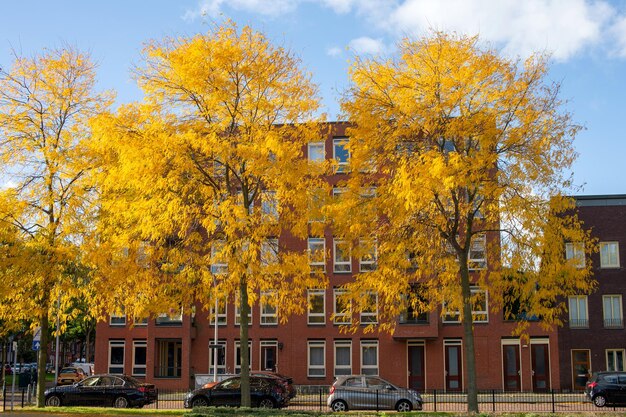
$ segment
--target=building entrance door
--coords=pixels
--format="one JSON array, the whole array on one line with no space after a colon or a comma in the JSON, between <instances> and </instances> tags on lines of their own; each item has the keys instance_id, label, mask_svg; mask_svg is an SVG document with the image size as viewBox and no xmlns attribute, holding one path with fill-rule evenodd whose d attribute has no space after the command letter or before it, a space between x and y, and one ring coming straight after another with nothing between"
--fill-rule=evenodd
<instances>
[{"instance_id":1,"label":"building entrance door","mask_svg":"<svg viewBox=\"0 0 626 417\"><path fill-rule=\"evenodd\" d=\"M572 350L572 370L573 390L584 390L587 380L590 375L590 350Z\"/></svg>"},{"instance_id":2,"label":"building entrance door","mask_svg":"<svg viewBox=\"0 0 626 417\"><path fill-rule=\"evenodd\" d=\"M503 345L503 356L504 378L504 389L507 391L521 391L521 378L520 363L519 344L509 344L507 345Z\"/></svg>"},{"instance_id":3,"label":"building entrance door","mask_svg":"<svg viewBox=\"0 0 626 417\"><path fill-rule=\"evenodd\" d=\"M425 372L424 370L425 366L424 345L408 345L408 366L409 384L409 388L416 390L419 392L424 392L425 386Z\"/></svg>"},{"instance_id":4,"label":"building entrance door","mask_svg":"<svg viewBox=\"0 0 626 417\"><path fill-rule=\"evenodd\" d=\"M261 358L262 362L261 365L261 369L265 371L271 371L275 372L276 370L277 348L276 344L268 344L261 347Z\"/></svg>"},{"instance_id":5,"label":"building entrance door","mask_svg":"<svg viewBox=\"0 0 626 417\"><path fill-rule=\"evenodd\" d=\"M549 344L540 344L531 344L531 350L532 382L533 391L546 391L550 390L550 377L549 354Z\"/></svg>"},{"instance_id":6,"label":"building entrance door","mask_svg":"<svg viewBox=\"0 0 626 417\"><path fill-rule=\"evenodd\" d=\"M447 391L462 391L462 360L461 343L455 344L448 344L444 345L445 353L445 382Z\"/></svg>"}]
</instances>

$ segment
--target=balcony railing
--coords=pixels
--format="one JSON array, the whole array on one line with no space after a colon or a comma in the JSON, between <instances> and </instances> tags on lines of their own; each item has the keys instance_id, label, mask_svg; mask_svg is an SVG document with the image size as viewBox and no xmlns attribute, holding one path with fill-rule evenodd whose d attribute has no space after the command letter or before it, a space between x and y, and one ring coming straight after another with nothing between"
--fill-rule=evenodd
<instances>
[{"instance_id":1,"label":"balcony railing","mask_svg":"<svg viewBox=\"0 0 626 417\"><path fill-rule=\"evenodd\" d=\"M569 322L569 327L572 328L588 328L589 324L588 319L570 319Z\"/></svg>"},{"instance_id":2,"label":"balcony railing","mask_svg":"<svg viewBox=\"0 0 626 417\"><path fill-rule=\"evenodd\" d=\"M611 319L604 319L604 327L607 328L623 328L623 319L621 318L613 318Z\"/></svg>"}]
</instances>

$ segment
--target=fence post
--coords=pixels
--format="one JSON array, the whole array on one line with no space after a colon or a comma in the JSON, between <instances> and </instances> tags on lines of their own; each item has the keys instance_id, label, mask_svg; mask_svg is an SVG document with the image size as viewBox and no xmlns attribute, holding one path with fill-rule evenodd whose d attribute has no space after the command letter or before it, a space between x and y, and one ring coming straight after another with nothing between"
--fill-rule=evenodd
<instances>
[{"instance_id":1,"label":"fence post","mask_svg":"<svg viewBox=\"0 0 626 417\"><path fill-rule=\"evenodd\" d=\"M555 411L555 394L554 389L551 389L551 394L552 408L552 412L554 415Z\"/></svg>"},{"instance_id":2,"label":"fence post","mask_svg":"<svg viewBox=\"0 0 626 417\"><path fill-rule=\"evenodd\" d=\"M22 408L24 408L24 404L25 394L26 388L22 388L21 405Z\"/></svg>"},{"instance_id":3,"label":"fence post","mask_svg":"<svg viewBox=\"0 0 626 417\"><path fill-rule=\"evenodd\" d=\"M318 392L319 392L319 409L321 413L323 410L323 389L320 385Z\"/></svg>"},{"instance_id":4,"label":"fence post","mask_svg":"<svg viewBox=\"0 0 626 417\"><path fill-rule=\"evenodd\" d=\"M434 412L437 412L437 391L435 388L433 391L433 398L434 408Z\"/></svg>"},{"instance_id":5,"label":"fence post","mask_svg":"<svg viewBox=\"0 0 626 417\"><path fill-rule=\"evenodd\" d=\"M3 386L3 412L7 411L6 410L6 386Z\"/></svg>"},{"instance_id":6,"label":"fence post","mask_svg":"<svg viewBox=\"0 0 626 417\"><path fill-rule=\"evenodd\" d=\"M495 412L495 391L496 390L492 389L492 412L496 413Z\"/></svg>"},{"instance_id":7,"label":"fence post","mask_svg":"<svg viewBox=\"0 0 626 417\"><path fill-rule=\"evenodd\" d=\"M156 402L156 409L159 409L159 392L157 387L156 389L156 395L157 393Z\"/></svg>"},{"instance_id":8,"label":"fence post","mask_svg":"<svg viewBox=\"0 0 626 417\"><path fill-rule=\"evenodd\" d=\"M376 389L376 410L378 413L379 409L379 391L380 390Z\"/></svg>"}]
</instances>

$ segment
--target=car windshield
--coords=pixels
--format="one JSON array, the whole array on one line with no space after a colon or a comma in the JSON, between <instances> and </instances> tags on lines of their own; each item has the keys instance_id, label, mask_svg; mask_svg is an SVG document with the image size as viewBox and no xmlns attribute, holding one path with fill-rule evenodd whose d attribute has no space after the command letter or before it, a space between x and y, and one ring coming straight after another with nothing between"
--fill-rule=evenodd
<instances>
[{"instance_id":1,"label":"car windshield","mask_svg":"<svg viewBox=\"0 0 626 417\"><path fill-rule=\"evenodd\" d=\"M240 387L240 379L238 378L233 378L224 381L217 386L216 387L216 388L221 389L239 389Z\"/></svg>"}]
</instances>

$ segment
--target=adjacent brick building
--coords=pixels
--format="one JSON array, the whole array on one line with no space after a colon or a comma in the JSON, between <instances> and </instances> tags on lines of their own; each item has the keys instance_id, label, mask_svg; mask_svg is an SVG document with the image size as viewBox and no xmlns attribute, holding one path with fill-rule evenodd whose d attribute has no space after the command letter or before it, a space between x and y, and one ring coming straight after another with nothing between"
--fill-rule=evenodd
<instances>
[{"instance_id":1,"label":"adjacent brick building","mask_svg":"<svg viewBox=\"0 0 626 417\"><path fill-rule=\"evenodd\" d=\"M329 278L329 287L309 291L311 308L306 314L291 317L286 324L278 324L273 310L259 305L252 307L250 334L251 369L270 369L292 376L297 385L330 385L335 376L355 373L376 374L397 384L423 390L442 389L458 392L466 388L467 375L464 370L462 326L454 316L441 316L439 310L427 315L414 316L410 311L400 316L394 333L344 333L331 317L335 311L337 287L352 279L352 274L370 266L357 259L342 259L336 255L332 233L329 229L323 239L313 238L306 242L294 241L280 243L301 248L322 247L331 254L323 266ZM96 371L127 373L154 383L161 388L187 388L194 385L195 375L212 374L213 327L206 312L197 309L196 313L173 318L166 316L130 326L125 317L112 317L108 323L98 323L96 346ZM486 291L480 311L475 311L475 340L478 389L539 391L558 388L567 377L559 373L559 350L555 332L546 332L534 324L529 329L530 338L527 342L511 336L516 323L504 320L502 312L494 313L489 306L489 295ZM238 373L238 356L239 330L236 311L232 304L218 314L218 344L222 347L217 365L219 373ZM328 135L317 143L310 143L306 151L309 158L336 158L340 165L350 156L344 147L346 123L334 123ZM376 312L354 312L364 322L376 322ZM344 174L340 170L328 180L334 185ZM485 267L489 268L489 260L485 259Z\"/></svg>"}]
</instances>

